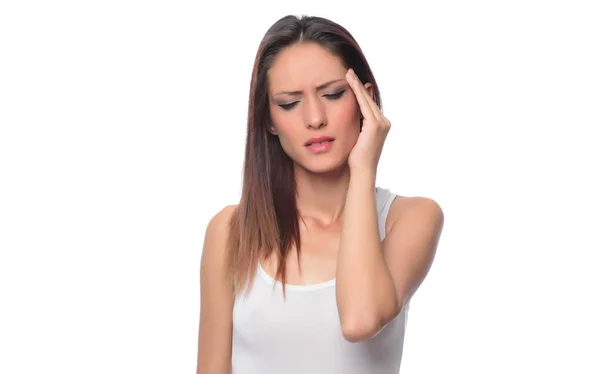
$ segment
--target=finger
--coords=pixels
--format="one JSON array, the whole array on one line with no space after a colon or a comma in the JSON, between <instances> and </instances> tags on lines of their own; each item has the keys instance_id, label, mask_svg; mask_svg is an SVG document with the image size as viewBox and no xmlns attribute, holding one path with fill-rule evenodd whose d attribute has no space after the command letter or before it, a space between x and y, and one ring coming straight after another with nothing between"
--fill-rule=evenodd
<instances>
[{"instance_id":1,"label":"finger","mask_svg":"<svg viewBox=\"0 0 600 374\"><path fill-rule=\"evenodd\" d=\"M371 109L372 114L376 120L375 124L379 124L382 129L389 130L391 127L391 122L384 116L379 107L375 102L368 91L354 72L353 69L349 69L349 73L354 75L355 85L356 88L352 88L360 91L358 95L362 94L362 95L369 105Z\"/></svg>"},{"instance_id":2,"label":"finger","mask_svg":"<svg viewBox=\"0 0 600 374\"><path fill-rule=\"evenodd\" d=\"M346 73L346 78L349 84L352 89L359 104L360 109L364 118L371 121L376 120L376 118L372 108L367 99L365 93L364 88L358 78L351 69Z\"/></svg>"},{"instance_id":3,"label":"finger","mask_svg":"<svg viewBox=\"0 0 600 374\"><path fill-rule=\"evenodd\" d=\"M379 121L381 121L383 116L378 106L374 101L369 93L355 73L353 69L349 69L349 73L353 78L356 82L355 83L356 87L360 92L368 104L371 109L373 116Z\"/></svg>"}]
</instances>

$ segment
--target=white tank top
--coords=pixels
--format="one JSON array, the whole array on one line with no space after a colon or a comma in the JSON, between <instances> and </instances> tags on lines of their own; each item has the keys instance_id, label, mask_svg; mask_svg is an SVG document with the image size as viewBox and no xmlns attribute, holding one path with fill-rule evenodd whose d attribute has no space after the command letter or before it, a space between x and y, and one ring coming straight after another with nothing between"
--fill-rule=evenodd
<instances>
[{"instance_id":1,"label":"white tank top","mask_svg":"<svg viewBox=\"0 0 600 374\"><path fill-rule=\"evenodd\" d=\"M368 374L399 374L409 304L376 336L370 340L353 343L346 341L342 334L336 303L335 279L321 283L306 285L286 285L286 300L283 299L281 282L274 280L259 264L254 284L247 298L242 293L236 297L233 312L232 362L233 374ZM376 187L376 197L380 238L385 238L385 224L390 206L396 195L385 189Z\"/></svg>"}]
</instances>

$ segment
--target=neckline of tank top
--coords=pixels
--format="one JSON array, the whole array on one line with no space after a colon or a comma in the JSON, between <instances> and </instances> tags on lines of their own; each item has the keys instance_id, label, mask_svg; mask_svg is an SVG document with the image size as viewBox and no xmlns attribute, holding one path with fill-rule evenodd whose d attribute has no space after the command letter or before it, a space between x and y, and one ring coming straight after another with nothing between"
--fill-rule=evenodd
<instances>
[{"instance_id":1,"label":"neckline of tank top","mask_svg":"<svg viewBox=\"0 0 600 374\"><path fill-rule=\"evenodd\" d=\"M319 290L329 288L335 286L336 282L336 278L335 278L319 283L301 285L295 284L286 284L286 290L295 291L308 291ZM278 289L282 289L283 287L282 282L276 280L270 275L264 269L259 261L257 268L258 274L262 280L272 286L275 284ZM374 190L376 194L381 191L386 190L378 186L375 186Z\"/></svg>"},{"instance_id":2,"label":"neckline of tank top","mask_svg":"<svg viewBox=\"0 0 600 374\"><path fill-rule=\"evenodd\" d=\"M318 283L300 285L298 284L285 284L286 291L308 291L319 290L329 288L335 286L336 282L336 278L332 279ZM259 262L258 267L258 271L260 278L266 282L271 286L275 284L278 289L282 289L283 287L282 282L274 279L272 276L267 273Z\"/></svg>"}]
</instances>

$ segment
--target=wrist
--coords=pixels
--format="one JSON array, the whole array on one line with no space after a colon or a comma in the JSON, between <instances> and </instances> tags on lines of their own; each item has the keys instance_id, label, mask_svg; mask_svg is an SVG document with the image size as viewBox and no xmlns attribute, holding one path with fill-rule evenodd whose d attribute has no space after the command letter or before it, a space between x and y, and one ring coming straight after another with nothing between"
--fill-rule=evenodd
<instances>
[{"instance_id":1,"label":"wrist","mask_svg":"<svg viewBox=\"0 0 600 374\"><path fill-rule=\"evenodd\" d=\"M358 184L368 186L375 186L376 178L376 171L369 168L350 168L350 184Z\"/></svg>"}]
</instances>

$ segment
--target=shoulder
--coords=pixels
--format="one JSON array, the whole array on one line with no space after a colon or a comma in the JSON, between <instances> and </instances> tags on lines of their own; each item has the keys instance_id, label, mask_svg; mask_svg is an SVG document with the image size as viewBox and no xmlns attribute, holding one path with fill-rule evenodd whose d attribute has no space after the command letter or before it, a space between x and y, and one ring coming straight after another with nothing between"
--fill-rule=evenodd
<instances>
[{"instance_id":1,"label":"shoulder","mask_svg":"<svg viewBox=\"0 0 600 374\"><path fill-rule=\"evenodd\" d=\"M412 222L412 225L424 225L433 226L434 230L441 230L444 220L444 214L443 210L438 202L432 198L421 196L400 196L398 195L391 204L386 227L388 232L396 225L401 222Z\"/></svg>"},{"instance_id":2,"label":"shoulder","mask_svg":"<svg viewBox=\"0 0 600 374\"><path fill-rule=\"evenodd\" d=\"M225 262L226 252L226 245L229 235L231 222L237 210L237 205L227 205L215 214L213 215L208 224L205 231L204 244L202 252L202 262L204 263Z\"/></svg>"},{"instance_id":3,"label":"shoulder","mask_svg":"<svg viewBox=\"0 0 600 374\"><path fill-rule=\"evenodd\" d=\"M206 235L224 234L228 234L228 228L234 215L237 211L238 205L227 205L215 214L213 216L210 220L207 226L206 231Z\"/></svg>"}]
</instances>

